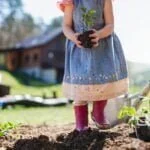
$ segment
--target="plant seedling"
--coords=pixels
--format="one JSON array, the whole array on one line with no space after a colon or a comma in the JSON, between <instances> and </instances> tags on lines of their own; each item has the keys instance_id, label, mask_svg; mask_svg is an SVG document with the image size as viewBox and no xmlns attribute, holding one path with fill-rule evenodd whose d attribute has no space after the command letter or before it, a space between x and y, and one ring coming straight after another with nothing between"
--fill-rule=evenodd
<instances>
[{"instance_id":1,"label":"plant seedling","mask_svg":"<svg viewBox=\"0 0 150 150\"><path fill-rule=\"evenodd\" d=\"M86 31L88 30L94 25L94 21L96 18L95 17L96 11L93 9L87 10L87 8L83 7L81 8L82 14L82 20L84 24L84 27L86 28L83 28L85 32Z\"/></svg>"},{"instance_id":2,"label":"plant seedling","mask_svg":"<svg viewBox=\"0 0 150 150\"><path fill-rule=\"evenodd\" d=\"M96 19L95 14L96 16L96 10L92 9L88 10L87 8L83 7L81 8L82 14L83 28L83 32L80 36L79 34L78 40L81 41L83 47L88 48L92 48L94 43L91 42L91 40L92 38L88 36L94 32L95 31L91 30L91 28L94 24L94 20Z\"/></svg>"},{"instance_id":3,"label":"plant seedling","mask_svg":"<svg viewBox=\"0 0 150 150\"><path fill-rule=\"evenodd\" d=\"M18 125L19 127L19 124L15 124L11 122L5 122L7 123L0 124L0 137L3 136L5 136L10 130L15 129Z\"/></svg>"},{"instance_id":4,"label":"plant seedling","mask_svg":"<svg viewBox=\"0 0 150 150\"><path fill-rule=\"evenodd\" d=\"M134 107L130 107L124 106L120 111L118 115L119 120L120 119L129 118L128 121L128 125L129 123L130 127L134 128L135 132L137 137L141 139L146 141L150 141L150 110L148 108L144 108L144 107L140 110L142 111L137 112L135 108Z\"/></svg>"}]
</instances>

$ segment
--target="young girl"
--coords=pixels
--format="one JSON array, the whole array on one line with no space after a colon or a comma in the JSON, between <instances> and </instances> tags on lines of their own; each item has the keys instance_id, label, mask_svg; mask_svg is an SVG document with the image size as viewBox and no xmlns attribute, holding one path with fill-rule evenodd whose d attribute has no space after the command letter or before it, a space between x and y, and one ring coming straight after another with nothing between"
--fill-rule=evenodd
<instances>
[{"instance_id":1,"label":"young girl","mask_svg":"<svg viewBox=\"0 0 150 150\"><path fill-rule=\"evenodd\" d=\"M128 76L125 58L123 52L122 47L118 38L114 32L114 21L112 4L112 0L59 0L57 3L59 8L64 12L63 27L63 31L67 39L66 44L65 70L64 74L63 83L63 91L65 96L70 99L74 99L74 108L76 124L76 130L81 131L88 129L88 102L91 101L93 102L93 109L91 115L92 120L93 120L98 128L102 129L106 129L110 127L110 123L106 118L104 114L104 109L107 103L108 99L114 98L120 95L127 93L128 89ZM92 28L94 32L90 36L95 44L94 44L92 48L84 48L81 43L78 39L78 36L82 33L85 26L82 20L82 7L88 8L88 10L92 9L96 10L96 19L94 20Z\"/></svg>"}]
</instances>

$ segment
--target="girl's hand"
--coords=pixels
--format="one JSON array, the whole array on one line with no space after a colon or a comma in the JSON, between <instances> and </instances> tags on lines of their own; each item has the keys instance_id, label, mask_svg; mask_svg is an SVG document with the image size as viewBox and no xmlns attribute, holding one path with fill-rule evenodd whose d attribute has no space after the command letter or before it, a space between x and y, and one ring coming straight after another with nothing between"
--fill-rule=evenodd
<instances>
[{"instance_id":1,"label":"girl's hand","mask_svg":"<svg viewBox=\"0 0 150 150\"><path fill-rule=\"evenodd\" d=\"M90 38L91 36L92 40L91 41L96 44L93 45L93 47L97 47L99 44L99 39L100 39L99 35L99 31L98 31L94 29L91 29L95 32L94 33L89 35Z\"/></svg>"},{"instance_id":2,"label":"girl's hand","mask_svg":"<svg viewBox=\"0 0 150 150\"><path fill-rule=\"evenodd\" d=\"M80 33L75 33L74 36L73 42L78 46L76 47L83 48L82 44L81 46L81 41L78 40L78 35L79 37Z\"/></svg>"}]
</instances>

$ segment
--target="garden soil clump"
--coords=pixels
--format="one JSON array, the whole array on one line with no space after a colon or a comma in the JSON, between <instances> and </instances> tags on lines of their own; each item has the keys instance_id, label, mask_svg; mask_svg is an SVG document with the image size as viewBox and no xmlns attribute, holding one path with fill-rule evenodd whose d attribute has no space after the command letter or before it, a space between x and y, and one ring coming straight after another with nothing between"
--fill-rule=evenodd
<instances>
[{"instance_id":1,"label":"garden soil clump","mask_svg":"<svg viewBox=\"0 0 150 150\"><path fill-rule=\"evenodd\" d=\"M43 125L37 126L23 125L19 127L18 127L10 132L4 137L0 137L0 150L150 150L150 142L145 142L136 138L132 129L126 124L121 124L114 127L108 130L100 130L96 129L92 124L92 128L87 131L81 132L83 133L78 133L77 131L73 130L74 126L74 124L70 124L58 126L51 126L44 124Z\"/></svg>"},{"instance_id":2,"label":"garden soil clump","mask_svg":"<svg viewBox=\"0 0 150 150\"><path fill-rule=\"evenodd\" d=\"M91 30L90 30L88 31L86 31L81 34L78 36L78 40L81 41L81 45L85 48L92 48L94 43L91 41L93 39L90 37L89 36L95 32Z\"/></svg>"}]
</instances>

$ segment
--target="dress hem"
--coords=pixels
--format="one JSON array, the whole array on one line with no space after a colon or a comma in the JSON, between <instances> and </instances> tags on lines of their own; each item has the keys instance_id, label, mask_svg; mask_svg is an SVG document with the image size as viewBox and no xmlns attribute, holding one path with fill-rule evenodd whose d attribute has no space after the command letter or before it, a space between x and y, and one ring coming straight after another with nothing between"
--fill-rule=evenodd
<instances>
[{"instance_id":1,"label":"dress hem","mask_svg":"<svg viewBox=\"0 0 150 150\"><path fill-rule=\"evenodd\" d=\"M128 92L129 80L130 79L126 78L121 80L109 83L104 84L88 85L71 84L69 83L63 82L62 86L63 94L65 97L75 101L93 101L106 100L114 98L127 93Z\"/></svg>"}]
</instances>

